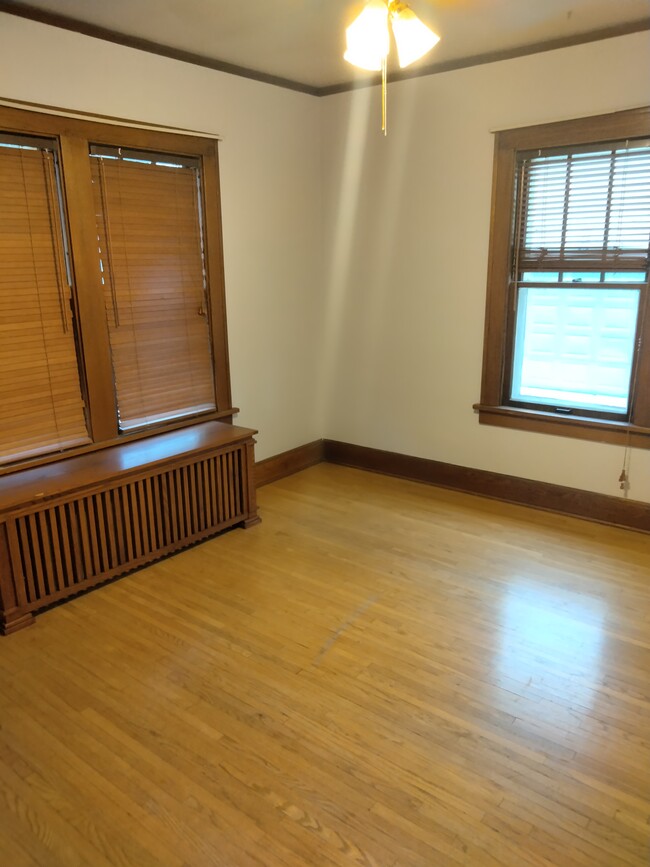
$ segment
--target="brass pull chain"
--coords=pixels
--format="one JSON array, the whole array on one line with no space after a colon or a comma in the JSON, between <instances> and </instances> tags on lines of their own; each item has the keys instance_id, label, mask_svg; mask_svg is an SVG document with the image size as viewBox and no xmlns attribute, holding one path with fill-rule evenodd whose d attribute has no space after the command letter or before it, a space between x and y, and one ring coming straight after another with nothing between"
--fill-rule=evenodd
<instances>
[{"instance_id":1,"label":"brass pull chain","mask_svg":"<svg viewBox=\"0 0 650 867\"><path fill-rule=\"evenodd\" d=\"M104 161L99 157L100 192L102 207L102 213L105 236L108 273L115 328L119 328L120 324L119 310L113 272L112 251L112 243L110 233L110 225L108 216L107 200L104 167Z\"/></svg>"},{"instance_id":2,"label":"brass pull chain","mask_svg":"<svg viewBox=\"0 0 650 867\"><path fill-rule=\"evenodd\" d=\"M198 187L199 183L199 174L194 169L194 182L192 186L192 192L194 212L198 215L199 227L199 252L202 268L202 286L200 303L197 311L199 316L207 318L208 312L208 304L207 297L208 293L206 269L205 254L203 244L203 225L200 200Z\"/></svg>"},{"instance_id":3,"label":"brass pull chain","mask_svg":"<svg viewBox=\"0 0 650 867\"><path fill-rule=\"evenodd\" d=\"M385 137L387 134L387 57L383 57L381 70L382 74L382 131Z\"/></svg>"},{"instance_id":4,"label":"brass pull chain","mask_svg":"<svg viewBox=\"0 0 650 867\"><path fill-rule=\"evenodd\" d=\"M67 333L69 329L64 284L64 269L61 255L59 226L55 216L54 203L56 199L56 192L52 164L52 156L46 151L42 151L42 162L46 187L46 193L48 208L48 212L55 262L55 270L60 310L63 332ZM65 285L69 283L65 277Z\"/></svg>"}]
</instances>

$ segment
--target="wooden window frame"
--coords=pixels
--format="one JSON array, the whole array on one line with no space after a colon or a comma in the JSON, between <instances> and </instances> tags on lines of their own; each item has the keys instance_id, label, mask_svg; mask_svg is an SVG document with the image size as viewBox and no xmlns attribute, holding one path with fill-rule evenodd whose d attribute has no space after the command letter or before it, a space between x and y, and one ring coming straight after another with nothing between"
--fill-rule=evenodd
<instances>
[{"instance_id":1,"label":"wooden window frame","mask_svg":"<svg viewBox=\"0 0 650 867\"><path fill-rule=\"evenodd\" d=\"M10 134L46 137L57 141L61 171L63 204L71 253L71 265L74 277L73 303L79 342L78 350L88 413L88 427L92 440L90 444L13 463L0 468L0 476L31 466L49 463L83 453L205 421L218 419L229 422L238 410L232 406L227 335L219 170L217 141L213 139L79 119L0 106L0 131ZM100 271L98 266L95 215L92 191L89 152L90 144L125 147L200 159L201 173L205 258L208 286L213 368L217 410L171 422L166 422L130 433L119 433L109 340Z\"/></svg>"},{"instance_id":2,"label":"wooden window frame","mask_svg":"<svg viewBox=\"0 0 650 867\"><path fill-rule=\"evenodd\" d=\"M637 368L637 385L628 421L602 419L576 414L560 415L553 412L507 405L508 374L514 330L514 296L511 285L515 208L515 177L518 152L544 148L580 146L650 136L650 106L610 114L502 131L496 134L494 160L482 381L480 402L473 406L483 424L650 449L650 301L648 288L640 314L640 347Z\"/></svg>"}]
</instances>

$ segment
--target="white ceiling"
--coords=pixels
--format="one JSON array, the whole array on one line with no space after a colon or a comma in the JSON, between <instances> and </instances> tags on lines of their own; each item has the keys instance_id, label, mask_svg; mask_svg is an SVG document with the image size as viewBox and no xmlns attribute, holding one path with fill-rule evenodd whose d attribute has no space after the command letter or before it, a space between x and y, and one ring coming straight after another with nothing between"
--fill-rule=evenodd
<instances>
[{"instance_id":1,"label":"white ceiling","mask_svg":"<svg viewBox=\"0 0 650 867\"><path fill-rule=\"evenodd\" d=\"M357 74L342 58L345 27L365 5L357 0L25 0L11 0L0 4L0 10L21 7L44 10L133 37L147 39L167 47L201 55L209 59L232 64L313 87L320 88L353 81ZM517 49L543 42L580 36L595 31L641 21L650 17L650 0L410 0L410 7L441 36L441 42L419 65L446 64L488 53Z\"/></svg>"}]
</instances>

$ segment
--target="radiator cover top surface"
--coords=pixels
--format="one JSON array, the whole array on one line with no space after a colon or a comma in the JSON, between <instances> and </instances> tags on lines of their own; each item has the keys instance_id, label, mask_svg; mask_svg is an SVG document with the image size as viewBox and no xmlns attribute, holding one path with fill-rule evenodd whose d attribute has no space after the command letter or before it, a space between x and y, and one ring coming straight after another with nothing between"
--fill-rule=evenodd
<instances>
[{"instance_id":1,"label":"radiator cover top surface","mask_svg":"<svg viewBox=\"0 0 650 867\"><path fill-rule=\"evenodd\" d=\"M13 621L22 624L25 615L110 578L123 574L167 554L239 524L249 525L257 522L253 473L253 437L226 447L221 443L212 454L186 454L136 470L131 466L127 477L108 480L102 485L95 480L84 489L64 490L42 502L17 505L0 524L0 583L3 631L10 632Z\"/></svg>"}]
</instances>

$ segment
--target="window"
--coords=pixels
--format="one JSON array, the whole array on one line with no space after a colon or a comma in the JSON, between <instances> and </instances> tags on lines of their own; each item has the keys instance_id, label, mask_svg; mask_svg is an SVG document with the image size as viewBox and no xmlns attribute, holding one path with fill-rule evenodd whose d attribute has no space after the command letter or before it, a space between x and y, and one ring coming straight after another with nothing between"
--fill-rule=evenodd
<instances>
[{"instance_id":1,"label":"window","mask_svg":"<svg viewBox=\"0 0 650 867\"><path fill-rule=\"evenodd\" d=\"M99 261L103 284L120 431L125 431L151 424L215 410L215 403L202 236L200 214L200 169L197 159L171 163L169 156L92 146L91 167L99 246Z\"/></svg>"},{"instance_id":2,"label":"window","mask_svg":"<svg viewBox=\"0 0 650 867\"><path fill-rule=\"evenodd\" d=\"M78 368L73 318L71 314L71 283L60 211L58 156L55 142L51 140L0 135L0 452L7 461L15 461L55 449L61 450L89 442Z\"/></svg>"},{"instance_id":3,"label":"window","mask_svg":"<svg viewBox=\"0 0 650 867\"><path fill-rule=\"evenodd\" d=\"M0 465L10 470L38 460L47 460L203 419L232 417L227 351L216 143L212 140L88 122L0 107Z\"/></svg>"},{"instance_id":4,"label":"window","mask_svg":"<svg viewBox=\"0 0 650 867\"><path fill-rule=\"evenodd\" d=\"M497 133L482 395L477 407L481 422L525 429L650 447L650 320L648 278L650 238L650 112L646 109Z\"/></svg>"}]
</instances>

